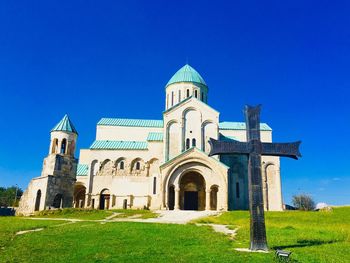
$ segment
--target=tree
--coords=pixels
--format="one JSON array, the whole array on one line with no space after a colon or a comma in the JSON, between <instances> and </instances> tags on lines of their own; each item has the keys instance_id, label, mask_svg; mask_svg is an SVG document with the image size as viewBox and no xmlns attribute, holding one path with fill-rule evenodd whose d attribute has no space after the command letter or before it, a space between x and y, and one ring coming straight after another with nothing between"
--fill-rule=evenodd
<instances>
[{"instance_id":1,"label":"tree","mask_svg":"<svg viewBox=\"0 0 350 263\"><path fill-rule=\"evenodd\" d=\"M299 195L294 195L292 199L293 205L295 207L299 210L309 211L315 209L315 203L311 196L306 194L301 194Z\"/></svg>"},{"instance_id":2,"label":"tree","mask_svg":"<svg viewBox=\"0 0 350 263\"><path fill-rule=\"evenodd\" d=\"M11 187L4 188L6 187L0 187L0 207L17 206L18 206L18 204L19 200L23 193L23 191L22 189L17 187L18 186L11 186Z\"/></svg>"}]
</instances>

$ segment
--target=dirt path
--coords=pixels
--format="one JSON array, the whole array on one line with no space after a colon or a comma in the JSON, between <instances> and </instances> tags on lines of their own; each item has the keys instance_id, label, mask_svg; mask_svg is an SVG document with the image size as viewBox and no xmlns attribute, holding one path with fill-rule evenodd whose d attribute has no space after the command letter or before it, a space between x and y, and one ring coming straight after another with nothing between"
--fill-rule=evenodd
<instances>
[{"instance_id":1,"label":"dirt path","mask_svg":"<svg viewBox=\"0 0 350 263\"><path fill-rule=\"evenodd\" d=\"M216 215L220 215L220 212L214 211L197 211L171 210L173 211L165 210L159 210L154 212L160 215L156 218L152 218L144 219L133 216L128 217L124 218L115 218L122 213L115 213L103 219L97 220L82 219L64 218L43 218L29 217L24 219L35 220L45 220L66 221L66 223L59 225L62 225L79 222L95 222L103 224L115 222L131 222L150 223L173 224L186 224L194 220L204 217ZM236 234L237 229L229 229L227 225L211 224L195 224L201 226L211 226L215 232L222 233L231 237L234 238ZM34 230L21 231L17 233L19 234L31 232L43 230L34 229Z\"/></svg>"}]
</instances>

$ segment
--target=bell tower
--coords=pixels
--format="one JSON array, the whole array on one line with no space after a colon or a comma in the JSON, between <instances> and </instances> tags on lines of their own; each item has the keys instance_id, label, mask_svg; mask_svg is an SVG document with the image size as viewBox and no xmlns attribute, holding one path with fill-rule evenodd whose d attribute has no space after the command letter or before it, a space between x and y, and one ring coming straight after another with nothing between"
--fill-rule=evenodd
<instances>
[{"instance_id":1,"label":"bell tower","mask_svg":"<svg viewBox=\"0 0 350 263\"><path fill-rule=\"evenodd\" d=\"M17 214L28 215L36 211L61 208L72 207L74 186L76 179L76 173L78 160L74 157L76 142L78 134L73 124L67 115L65 115L60 122L55 125L50 134L50 144L48 156L44 159L42 171L40 176L32 179L28 187L24 193L21 199L18 210L16 212Z\"/></svg>"}]
</instances>

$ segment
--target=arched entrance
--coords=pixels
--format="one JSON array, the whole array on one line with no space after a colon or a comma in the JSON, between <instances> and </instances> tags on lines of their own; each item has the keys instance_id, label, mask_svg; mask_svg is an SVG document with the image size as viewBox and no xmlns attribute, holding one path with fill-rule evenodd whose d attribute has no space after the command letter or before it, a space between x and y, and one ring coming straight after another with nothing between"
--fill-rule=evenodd
<instances>
[{"instance_id":1,"label":"arched entrance","mask_svg":"<svg viewBox=\"0 0 350 263\"><path fill-rule=\"evenodd\" d=\"M217 185L213 185L212 187L211 185L210 192L210 209L213 210L217 210L217 199L218 187Z\"/></svg>"},{"instance_id":2,"label":"arched entrance","mask_svg":"<svg viewBox=\"0 0 350 263\"><path fill-rule=\"evenodd\" d=\"M38 190L37 192L35 204L35 210L33 211L39 211L41 198L41 190Z\"/></svg>"},{"instance_id":3,"label":"arched entrance","mask_svg":"<svg viewBox=\"0 0 350 263\"><path fill-rule=\"evenodd\" d=\"M54 198L52 206L55 208L61 208L62 206L62 196L63 198L62 194L56 194L55 198Z\"/></svg>"},{"instance_id":4,"label":"arched entrance","mask_svg":"<svg viewBox=\"0 0 350 263\"><path fill-rule=\"evenodd\" d=\"M102 210L105 209L109 209L110 201L110 193L108 189L105 189L101 191L100 198L100 207L98 207Z\"/></svg>"},{"instance_id":5,"label":"arched entrance","mask_svg":"<svg viewBox=\"0 0 350 263\"><path fill-rule=\"evenodd\" d=\"M197 172L192 171L183 175L180 180L180 209L185 210L205 210L205 181L202 175Z\"/></svg>"},{"instance_id":6,"label":"arched entrance","mask_svg":"<svg viewBox=\"0 0 350 263\"><path fill-rule=\"evenodd\" d=\"M174 185L170 185L172 186L169 186L168 193L168 209L170 210L174 210L175 202L175 189Z\"/></svg>"},{"instance_id":7,"label":"arched entrance","mask_svg":"<svg viewBox=\"0 0 350 263\"><path fill-rule=\"evenodd\" d=\"M81 184L76 184L74 188L74 207L77 208L83 208L85 205L86 187L85 186Z\"/></svg>"}]
</instances>

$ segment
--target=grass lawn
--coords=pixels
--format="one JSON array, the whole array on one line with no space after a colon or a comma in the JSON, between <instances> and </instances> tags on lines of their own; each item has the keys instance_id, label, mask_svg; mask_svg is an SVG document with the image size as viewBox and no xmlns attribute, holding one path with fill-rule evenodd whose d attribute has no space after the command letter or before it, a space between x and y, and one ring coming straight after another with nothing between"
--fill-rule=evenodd
<instances>
[{"instance_id":1,"label":"grass lawn","mask_svg":"<svg viewBox=\"0 0 350 263\"><path fill-rule=\"evenodd\" d=\"M71 209L66 209L50 210L42 211L35 214L34 217L55 218L64 218L77 219L96 220L100 220L110 216L114 213L119 213L115 218L120 218L120 217L124 218L137 215L139 219L140 218L144 219L157 217L157 214L151 211L147 210L121 210L123 209L117 210L104 210L82 209L77 209L69 208Z\"/></svg>"},{"instance_id":2,"label":"grass lawn","mask_svg":"<svg viewBox=\"0 0 350 263\"><path fill-rule=\"evenodd\" d=\"M41 221L27 219L19 217L0 217L0 262L247 262L274 262L274 254L247 253L235 251L235 247L248 247L249 239L249 213L245 211L225 212L220 216L201 219L201 224L205 222L227 224L234 228L239 227L238 234L235 240L231 240L225 235L213 232L212 228L205 226L197 226L193 224L181 225L123 222L112 222L108 223L94 222L78 222L71 224L60 221ZM350 262L350 208L335 208L332 212L269 212L266 217L269 246L273 249L282 248L293 252L292 257L295 262ZM14 236L14 233L20 230L39 228L44 227L43 231ZM102 211L95 211L100 218ZM79 217L83 211L77 211Z\"/></svg>"},{"instance_id":3,"label":"grass lawn","mask_svg":"<svg viewBox=\"0 0 350 263\"><path fill-rule=\"evenodd\" d=\"M266 212L266 221L268 245L270 249L280 249L292 251L292 258L300 262L350 262L350 207L343 207L339 208L334 208L333 211L307 212L298 211L270 212ZM196 221L199 223L213 223L230 225L230 228L238 228L238 233L236 240L233 244L234 247L249 247L249 213L245 211L223 213L220 217L208 217Z\"/></svg>"}]
</instances>

